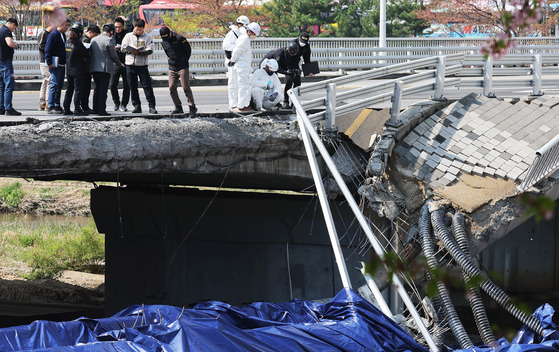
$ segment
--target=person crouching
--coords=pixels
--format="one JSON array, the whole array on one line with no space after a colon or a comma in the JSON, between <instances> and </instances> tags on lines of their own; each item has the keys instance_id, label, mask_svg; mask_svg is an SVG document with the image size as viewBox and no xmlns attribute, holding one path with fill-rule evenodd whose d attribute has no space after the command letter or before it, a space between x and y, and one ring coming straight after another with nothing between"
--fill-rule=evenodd
<instances>
[{"instance_id":1,"label":"person crouching","mask_svg":"<svg viewBox=\"0 0 559 352\"><path fill-rule=\"evenodd\" d=\"M276 73L278 69L278 62L274 59L264 59L260 66L261 68L255 71L252 75L250 83L251 85L251 97L255 105L255 109L265 111L266 109L270 109L275 106L283 100L284 96L282 93L281 83Z\"/></svg>"}]
</instances>

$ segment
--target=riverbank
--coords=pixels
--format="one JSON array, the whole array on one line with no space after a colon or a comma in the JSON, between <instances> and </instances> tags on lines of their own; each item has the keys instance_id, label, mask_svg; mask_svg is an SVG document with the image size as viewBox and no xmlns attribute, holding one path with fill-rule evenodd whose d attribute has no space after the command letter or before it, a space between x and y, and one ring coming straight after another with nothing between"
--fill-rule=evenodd
<instances>
[{"instance_id":1,"label":"riverbank","mask_svg":"<svg viewBox=\"0 0 559 352\"><path fill-rule=\"evenodd\" d=\"M104 302L104 268L102 260L93 268L86 268L90 272L71 270L62 270L54 278L30 279L34 268L19 255L14 254L16 244L28 243L30 254L39 236L46 236L60 235L64 232L74 233L77 237L84 227L89 227L89 232L93 231L90 207L90 189L94 187L90 183L62 181L48 182L10 178L0 178L0 217L1 227L0 246L4 255L0 255L0 300L33 303L46 303L102 306ZM61 249L57 248L51 255L59 260L62 256ZM40 255L33 254L35 260ZM54 241L50 240L48 244L52 245Z\"/></svg>"},{"instance_id":2,"label":"riverbank","mask_svg":"<svg viewBox=\"0 0 559 352\"><path fill-rule=\"evenodd\" d=\"M16 178L0 178L0 212L7 213L15 213L37 215L89 216L91 215L90 208L90 189L94 187L91 183L72 181L54 181L50 182L20 179Z\"/></svg>"}]
</instances>

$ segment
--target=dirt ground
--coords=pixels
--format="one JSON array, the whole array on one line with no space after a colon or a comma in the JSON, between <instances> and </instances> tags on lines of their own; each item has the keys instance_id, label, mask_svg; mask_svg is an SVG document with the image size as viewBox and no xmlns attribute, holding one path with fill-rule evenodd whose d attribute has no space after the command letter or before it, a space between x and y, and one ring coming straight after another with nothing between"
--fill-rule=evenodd
<instances>
[{"instance_id":1,"label":"dirt ground","mask_svg":"<svg viewBox=\"0 0 559 352\"><path fill-rule=\"evenodd\" d=\"M0 300L31 302L64 303L82 305L102 305L104 301L104 274L95 274L72 271L65 271L58 280L25 280L21 274L31 270L22 263L0 263ZM44 182L29 180L9 178L0 178L0 188L17 182L21 183L25 196L17 208L10 207L4 202L0 202L0 212L37 215L90 216L89 197L89 189L94 188L91 184L80 182ZM104 268L100 268L101 273Z\"/></svg>"}]
</instances>

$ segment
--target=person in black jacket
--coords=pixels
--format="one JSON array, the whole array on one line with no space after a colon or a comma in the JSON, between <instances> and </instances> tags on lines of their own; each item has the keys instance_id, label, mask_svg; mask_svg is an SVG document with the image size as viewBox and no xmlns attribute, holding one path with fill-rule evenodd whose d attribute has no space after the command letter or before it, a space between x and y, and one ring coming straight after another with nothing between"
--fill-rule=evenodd
<instances>
[{"instance_id":1,"label":"person in black jacket","mask_svg":"<svg viewBox=\"0 0 559 352\"><path fill-rule=\"evenodd\" d=\"M81 108L85 66L88 61L90 54L81 41L81 38L83 34L83 25L76 23L71 27L69 37L66 43L67 63L67 88L63 103L64 115L72 115L70 108L73 94L74 100L75 115L87 115Z\"/></svg>"},{"instance_id":2,"label":"person in black jacket","mask_svg":"<svg viewBox=\"0 0 559 352\"><path fill-rule=\"evenodd\" d=\"M160 28L160 35L162 39L162 45L165 52L168 57L169 71L169 89L175 108L171 113L174 114L180 114L184 113L180 99L177 91L178 81L180 81L188 102L191 118L196 117L197 110L194 99L189 80L189 61L191 54L191 47L186 38L172 31L167 27Z\"/></svg>"},{"instance_id":3,"label":"person in black jacket","mask_svg":"<svg viewBox=\"0 0 559 352\"><path fill-rule=\"evenodd\" d=\"M284 93L285 93L284 108L290 108L289 100L287 96L287 92L289 89L299 87L301 84L301 71L299 65L302 56L304 63L310 63L310 59L311 51L309 41L309 34L306 32L301 32L298 38L293 39L288 45L291 45L293 47L297 46L296 54L288 58L288 65L291 70L289 75L286 75L286 83ZM313 75L312 72L309 77Z\"/></svg>"},{"instance_id":4,"label":"person in black jacket","mask_svg":"<svg viewBox=\"0 0 559 352\"><path fill-rule=\"evenodd\" d=\"M90 57L86 61L84 71L84 77L83 86L81 107L84 112L88 114L94 113L93 111L89 106L89 101L91 90L91 85L92 75L89 71L90 63ZM96 25L90 25L85 33L85 37L82 42L89 50L89 46L92 39L96 36L100 34L100 28Z\"/></svg>"},{"instance_id":5,"label":"person in black jacket","mask_svg":"<svg viewBox=\"0 0 559 352\"><path fill-rule=\"evenodd\" d=\"M127 107L130 97L130 91L126 75L126 67L116 67L114 72L112 73L110 86L111 94L114 104L114 111L119 110L124 112L128 110ZM115 27L115 32L114 36L116 43L116 50L120 61L123 65L125 62L125 54L120 51L122 41L125 35L130 32L132 32L125 27L125 20L122 16L116 18L114 23ZM121 77L122 77L123 87L122 100L119 96L118 85ZM132 25L127 21L130 26Z\"/></svg>"},{"instance_id":6,"label":"person in black jacket","mask_svg":"<svg viewBox=\"0 0 559 352\"><path fill-rule=\"evenodd\" d=\"M300 72L297 60L297 64L295 64L295 60L292 59L297 56L299 50L299 46L293 42L289 42L287 47L282 48L270 51L263 57L266 59L275 59L278 63L278 73L284 74L286 78L286 85L284 91L284 101L283 108L290 108L289 98L287 94L288 90L291 89L295 79L295 77L299 72L299 86L300 84Z\"/></svg>"},{"instance_id":7,"label":"person in black jacket","mask_svg":"<svg viewBox=\"0 0 559 352\"><path fill-rule=\"evenodd\" d=\"M48 98L48 114L62 114L63 110L60 104L61 93L64 83L66 59L66 52L65 48L66 42L66 36L65 34L69 26L69 22L66 18L47 38L45 49L45 61L49 69L51 76Z\"/></svg>"}]
</instances>

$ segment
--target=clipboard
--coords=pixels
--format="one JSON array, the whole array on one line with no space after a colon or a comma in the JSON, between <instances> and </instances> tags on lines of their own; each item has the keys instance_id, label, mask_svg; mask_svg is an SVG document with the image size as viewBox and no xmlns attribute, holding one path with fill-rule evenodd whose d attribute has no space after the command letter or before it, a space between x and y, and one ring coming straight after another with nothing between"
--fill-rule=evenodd
<instances>
[{"instance_id":1,"label":"clipboard","mask_svg":"<svg viewBox=\"0 0 559 352\"><path fill-rule=\"evenodd\" d=\"M316 74L320 73L318 62L310 62L302 65L303 72L304 76L307 76L312 73L312 74Z\"/></svg>"}]
</instances>

